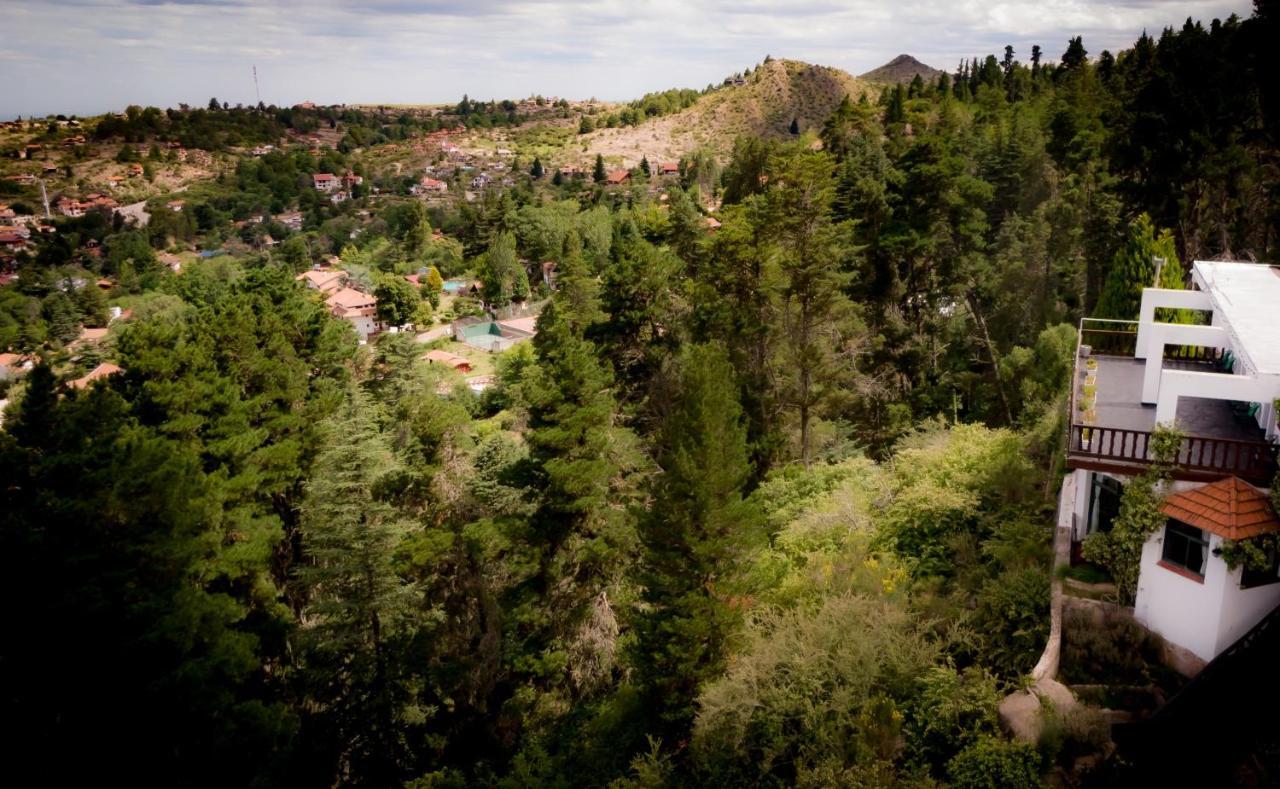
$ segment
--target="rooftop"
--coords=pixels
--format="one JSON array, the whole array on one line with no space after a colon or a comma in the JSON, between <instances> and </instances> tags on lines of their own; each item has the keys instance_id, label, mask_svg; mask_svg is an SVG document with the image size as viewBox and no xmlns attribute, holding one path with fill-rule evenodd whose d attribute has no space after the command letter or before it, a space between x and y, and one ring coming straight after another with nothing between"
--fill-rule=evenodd
<instances>
[{"instance_id":1,"label":"rooftop","mask_svg":"<svg viewBox=\"0 0 1280 789\"><path fill-rule=\"evenodd\" d=\"M1243 540L1280 530L1280 523L1266 496L1254 487L1235 477L1227 477L1216 482L1169 496L1164 501L1161 508L1163 513L1184 523L1232 540Z\"/></svg>"},{"instance_id":2,"label":"rooftop","mask_svg":"<svg viewBox=\"0 0 1280 789\"><path fill-rule=\"evenodd\" d=\"M1196 281L1210 296L1216 312L1220 312L1232 335L1233 345L1247 361L1254 372L1266 375L1280 374L1280 322L1277 318L1277 309L1280 305L1280 267L1255 263L1195 261L1193 268Z\"/></svg>"}]
</instances>

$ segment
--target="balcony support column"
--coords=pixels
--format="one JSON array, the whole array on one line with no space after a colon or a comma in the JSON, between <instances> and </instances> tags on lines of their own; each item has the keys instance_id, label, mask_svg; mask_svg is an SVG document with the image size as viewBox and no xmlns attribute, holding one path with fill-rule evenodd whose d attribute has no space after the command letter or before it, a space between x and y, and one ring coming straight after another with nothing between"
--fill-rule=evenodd
<instances>
[{"instance_id":1,"label":"balcony support column","mask_svg":"<svg viewBox=\"0 0 1280 789\"><path fill-rule=\"evenodd\" d=\"M1139 330L1139 346L1143 340L1142 329L1147 329L1146 338L1150 355L1145 361L1142 401L1146 405L1157 404L1161 395L1161 378L1163 363L1164 347L1169 344L1195 346L1226 349L1230 348L1228 333L1223 327L1160 323L1142 324Z\"/></svg>"},{"instance_id":2,"label":"balcony support column","mask_svg":"<svg viewBox=\"0 0 1280 789\"><path fill-rule=\"evenodd\" d=\"M1142 292L1138 331L1134 356L1139 359L1148 358L1152 345L1151 327L1161 325L1155 322L1155 312L1158 307L1212 311L1212 304L1209 294L1202 291L1153 288L1144 288Z\"/></svg>"},{"instance_id":3,"label":"balcony support column","mask_svg":"<svg viewBox=\"0 0 1280 789\"><path fill-rule=\"evenodd\" d=\"M1193 397L1246 402L1265 401L1269 394L1267 383L1252 376L1200 372L1180 370L1165 370L1161 376L1160 390L1155 417L1156 426L1173 426L1177 415L1179 397Z\"/></svg>"}]
</instances>

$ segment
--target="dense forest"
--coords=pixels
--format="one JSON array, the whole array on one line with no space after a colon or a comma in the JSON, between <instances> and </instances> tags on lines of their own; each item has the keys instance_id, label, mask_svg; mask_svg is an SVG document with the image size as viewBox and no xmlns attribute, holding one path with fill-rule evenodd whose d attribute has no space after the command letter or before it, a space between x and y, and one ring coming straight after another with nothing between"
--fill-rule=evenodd
<instances>
[{"instance_id":1,"label":"dense forest","mask_svg":"<svg viewBox=\"0 0 1280 789\"><path fill-rule=\"evenodd\" d=\"M1000 733L995 706L1036 663L1048 628L1050 532L1077 318L1096 312L1130 318L1154 253L1182 266L1212 256L1276 262L1280 239L1280 79L1270 45L1280 40L1280 7L1258 0L1254 16L1144 35L1127 51L1092 55L1074 38L1056 63L1007 51L965 62L955 72L842 104L812 141L738 140L724 169L689 166L661 204L644 189L529 183L454 210L392 205L356 235L350 207L303 203L304 233L270 228L284 242L274 252L212 257L171 276L154 254L178 233L226 239L233 220L303 202L308 172L343 169L346 153L273 153L224 176L175 227L146 234L92 218L67 221L13 285L0 290L0 338L6 346L47 353L11 396L0 441L1 574L13 621L0 658L16 771L72 780L120 776L142 785L678 786L1035 786L1071 746L1070 735L1036 749ZM446 275L474 271L492 302L544 295L536 338L497 357L497 383L479 396L422 361L411 334L387 334L365 346L292 279L328 253L368 279L434 266ZM104 245L96 270L127 282L133 318L111 333L120 375L72 390L52 370L79 329L106 311L101 293L66 285L69 253L88 237ZM697 98L678 91L638 101L635 113L661 115ZM556 288L531 283L524 261L555 261ZM192 121L174 134L226 134L227 121ZM109 133L174 122L140 113ZM265 131L291 121L245 109ZM705 216L708 197L720 199L714 233ZM434 227L458 240L432 243Z\"/></svg>"}]
</instances>

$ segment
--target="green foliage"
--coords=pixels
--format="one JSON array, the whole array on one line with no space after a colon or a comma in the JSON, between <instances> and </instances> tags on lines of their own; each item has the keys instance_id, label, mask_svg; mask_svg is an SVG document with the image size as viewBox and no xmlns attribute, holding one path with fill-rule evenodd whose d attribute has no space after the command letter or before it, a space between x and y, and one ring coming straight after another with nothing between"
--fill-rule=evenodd
<instances>
[{"instance_id":1,"label":"green foliage","mask_svg":"<svg viewBox=\"0 0 1280 789\"><path fill-rule=\"evenodd\" d=\"M1157 287L1179 289L1183 288L1183 275L1172 233L1164 228L1157 233L1149 216L1142 214L1131 223L1124 247L1118 251L1110 267L1108 277L1094 313L1094 317L1133 320L1138 318L1142 288ZM1156 282L1157 258L1162 258L1166 262L1159 268L1160 280Z\"/></svg>"},{"instance_id":2,"label":"green foliage","mask_svg":"<svg viewBox=\"0 0 1280 789\"><path fill-rule=\"evenodd\" d=\"M952 786L958 789L1033 789L1042 786L1039 767L1041 760L1034 747L1027 743L1007 741L995 736L986 736L956 756L947 767Z\"/></svg>"},{"instance_id":3,"label":"green foliage","mask_svg":"<svg viewBox=\"0 0 1280 789\"><path fill-rule=\"evenodd\" d=\"M1136 593L1142 548L1151 535L1163 528L1167 520L1160 508L1164 484L1167 480L1171 466L1183 441L1183 434L1174 428L1158 426L1151 438L1151 452L1154 459L1148 470L1134 478L1125 488L1121 500L1120 511L1110 532L1096 532L1085 538L1082 551L1084 558L1105 567L1115 580L1122 599L1132 601Z\"/></svg>"},{"instance_id":4,"label":"green foliage","mask_svg":"<svg viewBox=\"0 0 1280 789\"><path fill-rule=\"evenodd\" d=\"M739 654L722 679L711 684L702 695L691 747L702 774L719 785L785 781L804 782L813 775L839 775L849 770L893 761L900 753L904 706L917 691L914 680L938 660L938 647L917 630L905 610L891 602L847 595L829 597L816 605L795 610L762 612Z\"/></svg>"},{"instance_id":5,"label":"green foliage","mask_svg":"<svg viewBox=\"0 0 1280 789\"><path fill-rule=\"evenodd\" d=\"M637 624L637 675L649 706L662 722L660 730L674 742L685 737L694 717L694 700L701 685L722 672L728 638L740 627L741 613L735 602L745 591L737 574L763 542L764 533L758 511L742 499L742 490L750 474L745 433L731 367L722 347L693 345L682 354L676 376L673 402L662 427L657 461L662 471L654 480L653 502L639 529L644 551L640 572L645 608Z\"/></svg>"}]
</instances>

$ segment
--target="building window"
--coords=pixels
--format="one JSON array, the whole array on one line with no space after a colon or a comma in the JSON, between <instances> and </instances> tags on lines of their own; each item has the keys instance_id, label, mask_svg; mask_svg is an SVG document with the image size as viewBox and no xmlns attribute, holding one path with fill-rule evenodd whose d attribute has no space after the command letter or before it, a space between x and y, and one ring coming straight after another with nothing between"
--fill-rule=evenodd
<instances>
[{"instance_id":1,"label":"building window","mask_svg":"<svg viewBox=\"0 0 1280 789\"><path fill-rule=\"evenodd\" d=\"M1242 570L1241 579L1241 588L1248 588L1266 585L1280 581L1280 552L1277 551L1274 543L1269 542L1264 549L1268 558L1268 564L1266 568L1260 570L1252 569L1246 564Z\"/></svg>"},{"instance_id":2,"label":"building window","mask_svg":"<svg viewBox=\"0 0 1280 789\"><path fill-rule=\"evenodd\" d=\"M1175 520L1169 520L1166 527L1163 543L1162 561L1166 564L1186 570L1195 575L1203 577L1206 557L1208 552L1208 539L1203 531Z\"/></svg>"},{"instance_id":3,"label":"building window","mask_svg":"<svg viewBox=\"0 0 1280 789\"><path fill-rule=\"evenodd\" d=\"M1091 473L1091 487L1086 534L1097 532L1109 532L1119 512L1123 485L1116 479L1097 473Z\"/></svg>"}]
</instances>

